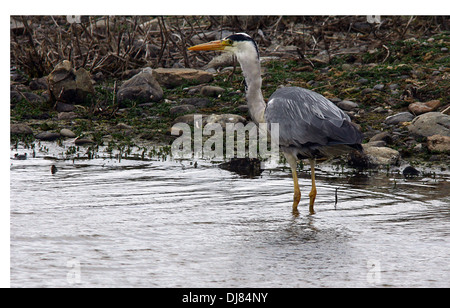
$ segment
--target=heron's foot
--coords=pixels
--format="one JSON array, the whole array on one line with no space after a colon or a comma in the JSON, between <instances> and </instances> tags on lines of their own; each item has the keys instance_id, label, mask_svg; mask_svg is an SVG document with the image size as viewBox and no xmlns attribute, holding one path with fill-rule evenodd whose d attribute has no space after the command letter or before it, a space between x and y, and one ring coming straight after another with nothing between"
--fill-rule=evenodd
<instances>
[{"instance_id":1,"label":"heron's foot","mask_svg":"<svg viewBox=\"0 0 450 308\"><path fill-rule=\"evenodd\" d=\"M310 201L309 210L311 215L315 213L314 208L314 204L317 193L317 191L314 187L309 194Z\"/></svg>"},{"instance_id":2,"label":"heron's foot","mask_svg":"<svg viewBox=\"0 0 450 308\"><path fill-rule=\"evenodd\" d=\"M293 209L293 212L298 212L297 208L301 198L301 194L300 191L294 191Z\"/></svg>"}]
</instances>

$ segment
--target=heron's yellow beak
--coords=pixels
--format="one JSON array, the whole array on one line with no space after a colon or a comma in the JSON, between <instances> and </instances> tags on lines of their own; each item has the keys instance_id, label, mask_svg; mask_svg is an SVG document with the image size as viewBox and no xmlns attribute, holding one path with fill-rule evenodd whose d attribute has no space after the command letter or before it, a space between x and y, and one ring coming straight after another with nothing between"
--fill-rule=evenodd
<instances>
[{"instance_id":1,"label":"heron's yellow beak","mask_svg":"<svg viewBox=\"0 0 450 308\"><path fill-rule=\"evenodd\" d=\"M200 51L219 50L224 50L225 48L226 47L231 45L225 40L215 40L217 41L212 41L207 43L196 45L188 48L188 50L195 51Z\"/></svg>"}]
</instances>

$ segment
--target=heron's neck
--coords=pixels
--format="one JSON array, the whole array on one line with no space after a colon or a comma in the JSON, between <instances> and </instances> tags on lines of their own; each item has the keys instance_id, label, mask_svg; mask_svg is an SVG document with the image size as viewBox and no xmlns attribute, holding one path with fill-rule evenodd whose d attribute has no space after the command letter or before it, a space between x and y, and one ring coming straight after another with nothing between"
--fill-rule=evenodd
<instances>
[{"instance_id":1,"label":"heron's neck","mask_svg":"<svg viewBox=\"0 0 450 308\"><path fill-rule=\"evenodd\" d=\"M247 87L246 92L247 103L249 110L251 116L254 122L259 123L265 122L264 118L264 114L266 106L261 90L262 83L260 62L257 56L252 57L247 55L237 55L237 58L241 66L242 70L246 83Z\"/></svg>"}]
</instances>

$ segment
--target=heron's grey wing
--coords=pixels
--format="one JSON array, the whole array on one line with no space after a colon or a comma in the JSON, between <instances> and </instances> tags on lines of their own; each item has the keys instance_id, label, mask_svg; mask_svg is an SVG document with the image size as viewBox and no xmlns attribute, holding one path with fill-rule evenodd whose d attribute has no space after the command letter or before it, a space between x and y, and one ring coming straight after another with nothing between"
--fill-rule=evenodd
<instances>
[{"instance_id":1,"label":"heron's grey wing","mask_svg":"<svg viewBox=\"0 0 450 308\"><path fill-rule=\"evenodd\" d=\"M280 89L273 93L269 100L265 113L265 118L268 123L279 123L279 139L280 145L290 146L288 145L300 146L308 143L324 145L343 144L353 144L362 142L362 135L351 123L350 118L340 109L320 94L314 92L306 89L295 87L286 87Z\"/></svg>"}]
</instances>

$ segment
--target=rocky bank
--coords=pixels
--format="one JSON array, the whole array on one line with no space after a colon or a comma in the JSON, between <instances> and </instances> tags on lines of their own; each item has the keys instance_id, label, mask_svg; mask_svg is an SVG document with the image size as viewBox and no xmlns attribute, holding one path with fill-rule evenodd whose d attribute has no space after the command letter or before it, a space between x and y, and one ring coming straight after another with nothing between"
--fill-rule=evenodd
<instances>
[{"instance_id":1,"label":"rocky bank","mask_svg":"<svg viewBox=\"0 0 450 308\"><path fill-rule=\"evenodd\" d=\"M93 76L83 68L74 68L71 62L65 60L57 63L48 75L40 78L31 78L16 68L11 68L11 91L10 95L11 117L10 133L12 143L30 143L34 140L55 141L65 139L72 140L74 146L106 145L110 147L133 146L143 146L150 144L169 145L176 137L172 132L177 123L193 124L193 114L202 115L203 125L210 123L246 123L251 120L246 106L243 82L238 65L228 57L221 55L196 68L186 68L179 63L171 68L154 68L148 66L123 72L119 78L104 78L97 74ZM448 36L440 35L432 37L391 43L380 47L365 45L355 49L343 48L324 60L318 55L307 60L293 55L291 49L277 42L277 48L263 48L261 56L264 84L263 94L267 98L278 86L301 86L321 93L349 115L364 133L364 155L351 155L347 163L355 168L383 168L391 166L417 165L432 163L448 166L450 161L450 120L449 83L450 77L448 48L442 46L448 45ZM379 56L386 48L391 52L380 61ZM411 62L410 55L421 51L415 62Z\"/></svg>"}]
</instances>

